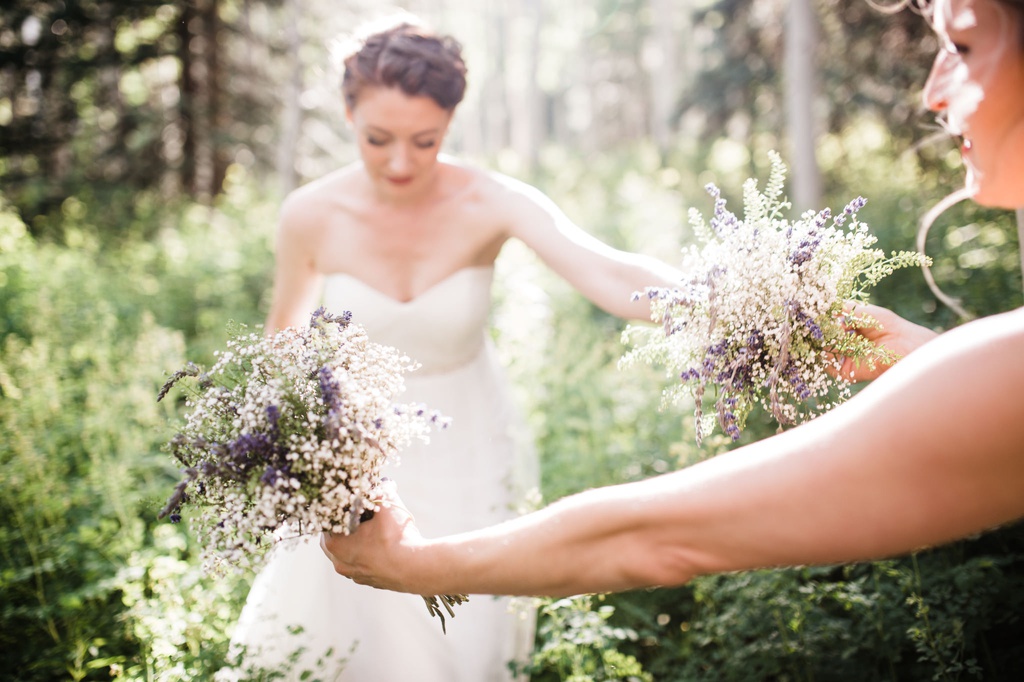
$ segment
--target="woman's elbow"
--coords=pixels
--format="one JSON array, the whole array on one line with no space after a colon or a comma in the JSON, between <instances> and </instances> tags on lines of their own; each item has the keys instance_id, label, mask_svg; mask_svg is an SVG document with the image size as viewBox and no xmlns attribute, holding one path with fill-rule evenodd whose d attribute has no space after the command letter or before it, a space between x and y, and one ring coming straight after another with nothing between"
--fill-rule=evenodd
<instances>
[{"instance_id":1,"label":"woman's elbow","mask_svg":"<svg viewBox=\"0 0 1024 682\"><path fill-rule=\"evenodd\" d=\"M685 548L673 546L669 544L656 544L636 548L633 552L623 553L617 579L623 589L674 586L688 582L702 572L693 552Z\"/></svg>"}]
</instances>

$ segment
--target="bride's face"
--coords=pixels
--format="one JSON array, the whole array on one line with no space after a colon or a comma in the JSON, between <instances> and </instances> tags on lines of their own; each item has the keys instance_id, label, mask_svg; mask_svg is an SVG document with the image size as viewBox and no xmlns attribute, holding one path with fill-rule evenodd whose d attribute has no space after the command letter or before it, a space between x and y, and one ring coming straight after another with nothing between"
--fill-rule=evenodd
<instances>
[{"instance_id":1,"label":"bride's face","mask_svg":"<svg viewBox=\"0 0 1024 682\"><path fill-rule=\"evenodd\" d=\"M967 185L978 203L1012 208L1024 205L1024 17L1019 9L995 0L935 0L933 22L941 47L924 90L925 103L933 110L944 114L947 126L952 133L963 137L962 153L967 169Z\"/></svg>"},{"instance_id":2,"label":"bride's face","mask_svg":"<svg viewBox=\"0 0 1024 682\"><path fill-rule=\"evenodd\" d=\"M384 197L398 199L410 198L418 195L431 184L437 164L437 158L451 119L451 113L426 96L409 96L397 88L371 87L362 91L354 108L347 112L348 119L356 136L359 152L368 176Z\"/></svg>"}]
</instances>

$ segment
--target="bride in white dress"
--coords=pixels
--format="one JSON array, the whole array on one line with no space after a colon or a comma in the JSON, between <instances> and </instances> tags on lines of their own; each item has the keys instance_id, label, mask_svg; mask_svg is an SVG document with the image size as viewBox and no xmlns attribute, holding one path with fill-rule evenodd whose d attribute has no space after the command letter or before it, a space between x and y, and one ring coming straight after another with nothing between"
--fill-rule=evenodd
<instances>
[{"instance_id":1,"label":"bride in white dress","mask_svg":"<svg viewBox=\"0 0 1024 682\"><path fill-rule=\"evenodd\" d=\"M447 534L489 525L512 516L517 502L536 479L532 451L487 335L494 261L506 240L519 239L585 296L611 313L632 319L650 319L647 302L631 300L634 290L676 282L677 271L656 260L615 250L576 227L541 192L503 176L462 165L437 155L465 86L465 69L457 42L405 22L368 36L346 61L343 87L348 121L357 139L361 160L295 191L283 202L277 246L274 292L267 330L305 324L321 300L330 312L353 311L353 321L365 326L373 341L395 346L422 365L407 377L402 402L421 402L452 417L452 427L431 436L431 443L407 448L390 471L425 535ZM376 682L486 682L513 679L508 661L524 661L533 644L533 613L513 610L507 600L475 595L447 621L447 635L419 597L361 587L339 576L313 539L279 545L255 581L233 637L235 648L246 652L245 665L301 670L316 670L315 678Z\"/></svg>"}]
</instances>

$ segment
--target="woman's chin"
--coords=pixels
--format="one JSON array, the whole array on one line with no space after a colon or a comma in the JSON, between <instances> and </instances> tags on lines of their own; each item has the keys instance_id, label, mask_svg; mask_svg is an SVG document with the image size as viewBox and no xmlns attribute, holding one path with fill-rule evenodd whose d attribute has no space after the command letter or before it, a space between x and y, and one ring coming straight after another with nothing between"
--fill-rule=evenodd
<instances>
[{"instance_id":1,"label":"woman's chin","mask_svg":"<svg viewBox=\"0 0 1024 682\"><path fill-rule=\"evenodd\" d=\"M973 174L969 172L966 185L974 202L980 205L994 208L1013 209L1024 207L1024 187L1014 183L999 183L991 180L982 182L977 180Z\"/></svg>"}]
</instances>

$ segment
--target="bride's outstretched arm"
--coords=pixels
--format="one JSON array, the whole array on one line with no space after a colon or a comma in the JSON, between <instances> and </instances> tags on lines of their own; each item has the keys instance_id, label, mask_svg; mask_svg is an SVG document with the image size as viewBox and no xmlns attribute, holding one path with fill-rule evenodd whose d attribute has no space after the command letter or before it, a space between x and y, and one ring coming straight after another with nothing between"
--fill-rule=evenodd
<instances>
[{"instance_id":1,"label":"bride's outstretched arm","mask_svg":"<svg viewBox=\"0 0 1024 682\"><path fill-rule=\"evenodd\" d=\"M677 472L639 482L587 491L510 522L471 533L423 540L401 508L388 509L349 537L326 537L322 543L340 573L379 587L423 594L451 593L570 594L682 583L699 574L772 566L842 562L893 555L958 538L1024 516L1024 340L1024 309L967 324L923 346L846 404L804 426Z\"/></svg>"},{"instance_id":2,"label":"bride's outstretched arm","mask_svg":"<svg viewBox=\"0 0 1024 682\"><path fill-rule=\"evenodd\" d=\"M571 221L553 201L536 188L498 174L492 174L497 188L497 204L507 223L509 236L518 239L535 252L544 263L597 306L614 315L627 319L650 321L650 304L646 299L634 300L633 295L649 286L664 287L678 286L684 275L682 271L652 256L624 251L606 244Z\"/></svg>"}]
</instances>

